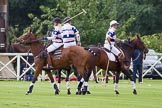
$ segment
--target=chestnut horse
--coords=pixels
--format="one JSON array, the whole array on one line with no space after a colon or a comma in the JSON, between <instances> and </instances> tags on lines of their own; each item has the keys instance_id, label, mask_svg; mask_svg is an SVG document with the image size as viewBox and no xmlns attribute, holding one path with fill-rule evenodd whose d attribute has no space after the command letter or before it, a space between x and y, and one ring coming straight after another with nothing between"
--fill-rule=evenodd
<instances>
[{"instance_id":1,"label":"chestnut horse","mask_svg":"<svg viewBox=\"0 0 162 108\"><path fill-rule=\"evenodd\" d=\"M78 85L78 92L77 90L76 94L80 94L83 93L83 95L86 94L87 89L88 89L87 87L88 83L87 83L89 79L89 77L91 74L92 70L95 70L95 66L97 66L101 68L102 68L106 67L106 71L108 69L109 61L109 59L105 51L101 49L96 47L92 47L92 48L96 48L96 50L92 50L88 48L90 47L84 49L89 51L86 51L87 55L87 59L85 67L85 73L83 78ZM81 91L81 88L84 81L83 91L82 89ZM96 73L95 71L94 73Z\"/></svg>"},{"instance_id":2,"label":"chestnut horse","mask_svg":"<svg viewBox=\"0 0 162 108\"><path fill-rule=\"evenodd\" d=\"M143 42L138 35L136 38L130 41L125 41L125 42L120 44L120 47L122 51L123 51L125 56L124 61L123 59L124 68L122 68L120 67L118 62L114 61L112 61L110 60L108 65L106 65L104 64L108 61L107 58L103 52L101 55L100 62L96 62L96 66L100 67L101 69L108 70L105 72L111 71L113 72L115 76L114 85L114 90L116 94L119 94L118 89L118 85L120 72L122 72L130 79L132 86L133 90L133 94L137 94L135 83L134 83L132 78L129 72L128 73L131 61L131 58L133 54L135 49L139 49L143 51L144 53L148 53L148 50ZM92 52L92 51L96 53L97 54L102 51L99 51L102 50L105 52L107 52L103 49L96 47L90 47L86 49L91 52ZM91 70L86 70L90 72L92 72L90 71L94 68L91 68ZM87 64L91 64L92 65L92 63L89 63ZM79 86L82 84L78 85ZM90 57L89 59L91 59ZM90 60L88 61L90 62ZM93 65L94 66L94 63ZM107 67L108 66L108 69Z\"/></svg>"},{"instance_id":3,"label":"chestnut horse","mask_svg":"<svg viewBox=\"0 0 162 108\"><path fill-rule=\"evenodd\" d=\"M58 59L57 59L53 56L48 55L51 60L50 60L54 69L61 69L66 68L64 69L69 69L69 68L72 63L77 70L81 76L84 76L85 66L87 58L87 53L84 48L77 46L71 46L71 47L63 49L62 52L62 56ZM34 57L35 66L36 70L34 74L34 76L27 92L26 93L27 96L30 93L32 93L33 88L39 74L42 70L45 65L46 65L48 61L47 62L47 57L44 57L44 53L45 51L43 46L40 41L41 40L36 39L36 36L30 31L29 31L22 35L16 40L20 42L20 43L29 44L30 46L31 51ZM53 88L54 86L55 94L59 94L59 91L57 85L56 85L52 76L51 72L48 72L48 75L51 81Z\"/></svg>"},{"instance_id":4,"label":"chestnut horse","mask_svg":"<svg viewBox=\"0 0 162 108\"><path fill-rule=\"evenodd\" d=\"M30 47L31 46L17 43L12 43L14 44L10 44L8 50L9 52L16 53L26 53L30 51ZM68 83L66 84L68 89L67 90L67 94L71 94L70 88L69 85L69 80L70 70L65 70L67 71L66 76L66 80L64 80ZM61 70L57 70L58 78L58 88L60 88L59 85L60 87L61 79L61 72L62 68ZM74 70L74 74L78 79L78 75L76 70ZM51 71L49 69L45 69L46 73L49 73Z\"/></svg>"}]
</instances>

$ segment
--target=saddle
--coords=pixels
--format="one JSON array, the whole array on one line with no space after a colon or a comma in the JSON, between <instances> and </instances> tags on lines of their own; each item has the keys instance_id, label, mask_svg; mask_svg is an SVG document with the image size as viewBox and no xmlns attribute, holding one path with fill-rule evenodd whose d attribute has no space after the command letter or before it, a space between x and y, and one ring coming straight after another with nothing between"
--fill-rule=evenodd
<instances>
[{"instance_id":1,"label":"saddle","mask_svg":"<svg viewBox=\"0 0 162 108\"><path fill-rule=\"evenodd\" d=\"M53 51L48 54L47 53L46 51L46 56L43 57L47 58L47 65L42 68L45 70L53 70L54 68L52 65L52 59L61 59L59 58L63 56L62 55L63 45L61 46L54 51Z\"/></svg>"},{"instance_id":2,"label":"saddle","mask_svg":"<svg viewBox=\"0 0 162 108\"><path fill-rule=\"evenodd\" d=\"M60 58L62 56L62 52L63 48L64 45L61 45L61 46L56 49L56 50L49 53L49 54L52 58L52 56L55 58ZM36 57L41 58L47 58L48 56L46 47L45 46L42 50Z\"/></svg>"},{"instance_id":3,"label":"saddle","mask_svg":"<svg viewBox=\"0 0 162 108\"><path fill-rule=\"evenodd\" d=\"M55 59L60 59L61 56L62 58L62 54L63 46L65 45L62 45L54 51L50 52L49 55Z\"/></svg>"},{"instance_id":4,"label":"saddle","mask_svg":"<svg viewBox=\"0 0 162 108\"><path fill-rule=\"evenodd\" d=\"M108 56L110 61L118 62L119 60L118 61L118 56L117 56L109 50L108 49L103 47L104 51L107 53L107 57Z\"/></svg>"},{"instance_id":5,"label":"saddle","mask_svg":"<svg viewBox=\"0 0 162 108\"><path fill-rule=\"evenodd\" d=\"M109 50L105 48L103 48L107 54L109 58L110 61L117 62L117 66L122 68L124 70L128 70L130 65L130 62L127 60L126 60L125 56L122 62L122 65L118 58L119 57L114 54ZM120 51L122 50L120 49L119 49ZM122 53L124 54L123 51Z\"/></svg>"}]
</instances>

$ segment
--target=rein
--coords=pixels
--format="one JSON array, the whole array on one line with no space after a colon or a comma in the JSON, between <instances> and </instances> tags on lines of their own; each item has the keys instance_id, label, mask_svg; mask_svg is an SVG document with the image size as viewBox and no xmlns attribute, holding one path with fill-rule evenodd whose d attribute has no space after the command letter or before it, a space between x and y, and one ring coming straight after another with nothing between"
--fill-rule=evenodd
<instances>
[{"instance_id":1,"label":"rein","mask_svg":"<svg viewBox=\"0 0 162 108\"><path fill-rule=\"evenodd\" d=\"M37 40L33 40L31 41L26 43L22 42L20 43L25 44L29 45L27 44L31 45L29 44L39 42L42 40L40 39L35 39Z\"/></svg>"},{"instance_id":2,"label":"rein","mask_svg":"<svg viewBox=\"0 0 162 108\"><path fill-rule=\"evenodd\" d=\"M23 42L19 42L22 44L30 45L30 44L42 41L42 39L34 39L36 40L32 40L29 42L24 42L26 43ZM44 45L40 52L35 56L34 57L34 58L38 58L40 53L43 51L46 46L47 45ZM31 50L30 48L29 52Z\"/></svg>"},{"instance_id":3,"label":"rein","mask_svg":"<svg viewBox=\"0 0 162 108\"><path fill-rule=\"evenodd\" d=\"M136 61L139 57L140 56L140 52L136 58L132 60L132 62Z\"/></svg>"}]
</instances>

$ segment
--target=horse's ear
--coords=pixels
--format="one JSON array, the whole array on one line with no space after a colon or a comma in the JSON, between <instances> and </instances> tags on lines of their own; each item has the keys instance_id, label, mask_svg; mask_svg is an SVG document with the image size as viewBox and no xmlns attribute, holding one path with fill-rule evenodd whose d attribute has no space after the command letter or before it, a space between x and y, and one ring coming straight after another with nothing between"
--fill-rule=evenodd
<instances>
[{"instance_id":1,"label":"horse's ear","mask_svg":"<svg viewBox=\"0 0 162 108\"><path fill-rule=\"evenodd\" d=\"M135 36L139 39L140 39L140 36L139 35Z\"/></svg>"},{"instance_id":2,"label":"horse's ear","mask_svg":"<svg viewBox=\"0 0 162 108\"><path fill-rule=\"evenodd\" d=\"M30 27L28 32L31 33L32 31L31 27Z\"/></svg>"}]
</instances>

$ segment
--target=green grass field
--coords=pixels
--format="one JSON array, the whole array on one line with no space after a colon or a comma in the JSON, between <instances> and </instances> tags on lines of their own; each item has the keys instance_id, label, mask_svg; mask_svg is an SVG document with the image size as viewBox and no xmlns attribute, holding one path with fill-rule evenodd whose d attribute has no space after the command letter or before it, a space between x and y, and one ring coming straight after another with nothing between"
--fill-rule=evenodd
<instances>
[{"instance_id":1,"label":"green grass field","mask_svg":"<svg viewBox=\"0 0 162 108\"><path fill-rule=\"evenodd\" d=\"M65 82L62 82L60 95L54 95L54 93L50 82L48 81L38 82L36 83L34 88L33 93L27 96L25 94L26 91L29 86L30 82L24 81L0 81L0 108L162 108L162 80L151 80L145 79L143 84L137 84L137 89L138 95L133 95L130 83L126 80L120 80L119 89L120 95L115 95L113 88L112 80L107 84L105 85L101 83L96 84L96 83L91 81L89 84L91 93L93 94L88 95L75 95L76 85L77 87L77 82L71 82L71 89L72 93L71 95L67 95L66 93Z\"/></svg>"}]
</instances>

